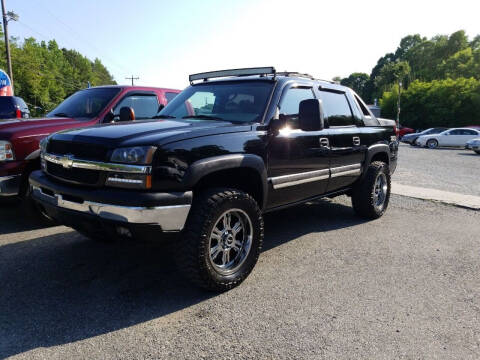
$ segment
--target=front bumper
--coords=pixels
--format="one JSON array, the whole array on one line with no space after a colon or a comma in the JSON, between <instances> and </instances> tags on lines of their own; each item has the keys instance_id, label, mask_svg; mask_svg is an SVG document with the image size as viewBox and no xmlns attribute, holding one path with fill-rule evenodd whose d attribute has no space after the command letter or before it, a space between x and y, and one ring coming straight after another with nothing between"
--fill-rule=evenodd
<instances>
[{"instance_id":1,"label":"front bumper","mask_svg":"<svg viewBox=\"0 0 480 360\"><path fill-rule=\"evenodd\" d=\"M7 196L13 196L18 195L20 189L21 181L21 175L9 175L11 176L6 176L0 177L0 197Z\"/></svg>"},{"instance_id":2,"label":"front bumper","mask_svg":"<svg viewBox=\"0 0 480 360\"><path fill-rule=\"evenodd\" d=\"M34 171L30 177L30 184L33 190L31 196L44 208L47 213L61 223L75 228L75 215L82 215L82 222L86 219L98 220L109 225L121 225L126 227L140 225L159 227L166 232L183 230L192 202L192 192L158 193L148 193L129 190L105 189L94 189L71 186L51 180L42 171Z\"/></svg>"}]
</instances>

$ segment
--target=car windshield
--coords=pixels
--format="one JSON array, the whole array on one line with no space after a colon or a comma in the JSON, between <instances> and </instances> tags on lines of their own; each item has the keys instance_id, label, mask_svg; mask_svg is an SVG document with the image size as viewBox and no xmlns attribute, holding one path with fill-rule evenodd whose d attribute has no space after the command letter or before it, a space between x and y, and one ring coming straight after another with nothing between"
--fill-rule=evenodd
<instances>
[{"instance_id":1,"label":"car windshield","mask_svg":"<svg viewBox=\"0 0 480 360\"><path fill-rule=\"evenodd\" d=\"M83 118L91 119L97 116L121 89L118 88L92 88L79 91L70 96L59 105L45 116L49 117L60 117Z\"/></svg>"},{"instance_id":2,"label":"car windshield","mask_svg":"<svg viewBox=\"0 0 480 360\"><path fill-rule=\"evenodd\" d=\"M252 123L261 121L274 84L270 81L236 81L234 82L202 83L191 86L183 91L176 97L163 109L159 112L158 117L171 117L198 120L210 120L227 121L237 123Z\"/></svg>"}]
</instances>

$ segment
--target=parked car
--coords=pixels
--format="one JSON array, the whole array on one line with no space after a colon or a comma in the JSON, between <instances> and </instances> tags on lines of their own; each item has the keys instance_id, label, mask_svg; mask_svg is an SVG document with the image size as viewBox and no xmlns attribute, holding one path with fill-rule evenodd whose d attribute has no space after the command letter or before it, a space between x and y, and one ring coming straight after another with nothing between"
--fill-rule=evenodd
<instances>
[{"instance_id":1,"label":"parked car","mask_svg":"<svg viewBox=\"0 0 480 360\"><path fill-rule=\"evenodd\" d=\"M240 284L252 270L260 254L264 229L262 214L317 198L346 194L351 196L354 210L361 216L370 219L378 218L386 212L390 195L390 178L396 167L398 144L393 126L382 126L359 97L349 88L296 73L277 73L274 68L249 68L190 75L191 84L159 113L162 122L144 122L103 126L57 133L42 141L42 171L34 171L30 177L34 197L50 216L94 239L106 240L117 234L133 238L148 237L158 239L162 231L184 231L176 247L179 269L197 285L211 290L224 291Z\"/></svg>"},{"instance_id":2,"label":"parked car","mask_svg":"<svg viewBox=\"0 0 480 360\"><path fill-rule=\"evenodd\" d=\"M398 131L398 138L401 139L407 134L414 133L415 131L414 129L410 128L400 125Z\"/></svg>"},{"instance_id":3,"label":"parked car","mask_svg":"<svg viewBox=\"0 0 480 360\"><path fill-rule=\"evenodd\" d=\"M480 137L467 141L465 148L471 150L475 151L478 154L480 154Z\"/></svg>"},{"instance_id":4,"label":"parked car","mask_svg":"<svg viewBox=\"0 0 480 360\"><path fill-rule=\"evenodd\" d=\"M0 119L26 118L29 118L30 112L28 106L22 98L15 96L0 96Z\"/></svg>"},{"instance_id":5,"label":"parked car","mask_svg":"<svg viewBox=\"0 0 480 360\"><path fill-rule=\"evenodd\" d=\"M438 134L446 130L448 130L448 128L440 127L436 128L431 128L415 133L407 134L402 137L400 141L404 143L407 143L411 145L416 145L416 141L420 136Z\"/></svg>"},{"instance_id":6,"label":"parked car","mask_svg":"<svg viewBox=\"0 0 480 360\"><path fill-rule=\"evenodd\" d=\"M82 128L93 125L136 119L143 119L152 117L175 96L181 91L178 90L148 87L116 86L103 86L90 88L76 92L65 100L44 118L34 119L14 119L0 120L0 196L22 196L29 195L28 186L28 176L33 170L40 169L40 155L39 143L43 138L54 132L74 128ZM6 97L0 97L0 102ZM83 151L88 152L85 146Z\"/></svg>"},{"instance_id":7,"label":"parked car","mask_svg":"<svg viewBox=\"0 0 480 360\"><path fill-rule=\"evenodd\" d=\"M475 129L467 128L453 128L437 134L420 136L416 141L416 144L423 147L425 146L432 149L440 146L445 147L464 147L468 141L472 139L480 136L480 131Z\"/></svg>"}]
</instances>

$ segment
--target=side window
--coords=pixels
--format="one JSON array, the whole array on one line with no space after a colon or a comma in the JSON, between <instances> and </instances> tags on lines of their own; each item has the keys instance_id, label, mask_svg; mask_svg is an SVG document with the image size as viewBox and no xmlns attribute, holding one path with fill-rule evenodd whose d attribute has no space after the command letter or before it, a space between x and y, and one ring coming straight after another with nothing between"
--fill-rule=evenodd
<instances>
[{"instance_id":1,"label":"side window","mask_svg":"<svg viewBox=\"0 0 480 360\"><path fill-rule=\"evenodd\" d=\"M458 129L457 130L453 130L448 133L450 135L462 135L463 133L463 131Z\"/></svg>"},{"instance_id":2,"label":"side window","mask_svg":"<svg viewBox=\"0 0 480 360\"><path fill-rule=\"evenodd\" d=\"M167 100L167 104L168 103L179 94L171 92L167 92L166 91L165 96Z\"/></svg>"},{"instance_id":3,"label":"side window","mask_svg":"<svg viewBox=\"0 0 480 360\"><path fill-rule=\"evenodd\" d=\"M476 132L472 130L463 130L463 134L466 135L477 135L477 132Z\"/></svg>"},{"instance_id":4,"label":"side window","mask_svg":"<svg viewBox=\"0 0 480 360\"><path fill-rule=\"evenodd\" d=\"M114 114L118 116L121 108L124 107L129 107L133 108L135 115L135 119L147 119L152 117L156 115L158 111L159 107L158 99L156 95L141 95L137 94L135 95L131 95L126 97L120 101L115 108Z\"/></svg>"},{"instance_id":5,"label":"side window","mask_svg":"<svg viewBox=\"0 0 480 360\"><path fill-rule=\"evenodd\" d=\"M311 88L290 88L283 96L281 101L279 107L280 116L284 118L287 124L293 129L299 129L298 119L299 121L299 106L301 101L308 99L315 99Z\"/></svg>"},{"instance_id":6,"label":"side window","mask_svg":"<svg viewBox=\"0 0 480 360\"><path fill-rule=\"evenodd\" d=\"M327 120L330 127L341 126L347 126L356 125L349 105L345 94L341 93L332 92L324 91L320 92L323 108L324 114Z\"/></svg>"}]
</instances>

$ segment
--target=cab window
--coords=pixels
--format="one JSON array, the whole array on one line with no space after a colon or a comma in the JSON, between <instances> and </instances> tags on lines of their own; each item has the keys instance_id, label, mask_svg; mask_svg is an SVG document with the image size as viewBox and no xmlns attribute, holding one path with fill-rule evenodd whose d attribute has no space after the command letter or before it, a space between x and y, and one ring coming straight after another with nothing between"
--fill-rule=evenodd
<instances>
[{"instance_id":1,"label":"cab window","mask_svg":"<svg viewBox=\"0 0 480 360\"><path fill-rule=\"evenodd\" d=\"M299 129L299 110L300 102L307 99L314 99L313 92L311 88L289 88L283 96L281 101L279 107L280 118L285 121L288 126L292 129Z\"/></svg>"},{"instance_id":2,"label":"cab window","mask_svg":"<svg viewBox=\"0 0 480 360\"><path fill-rule=\"evenodd\" d=\"M159 107L158 99L156 95L152 94L131 94L133 95L128 95L120 101L115 108L114 112L115 116L118 116L122 107L130 107L134 109L135 118L139 120L143 119L147 119L151 118L157 114Z\"/></svg>"},{"instance_id":3,"label":"cab window","mask_svg":"<svg viewBox=\"0 0 480 360\"><path fill-rule=\"evenodd\" d=\"M324 115L330 127L343 126L349 126L356 125L348 102L345 94L336 92L324 91L320 91L320 97L321 97Z\"/></svg>"}]
</instances>

